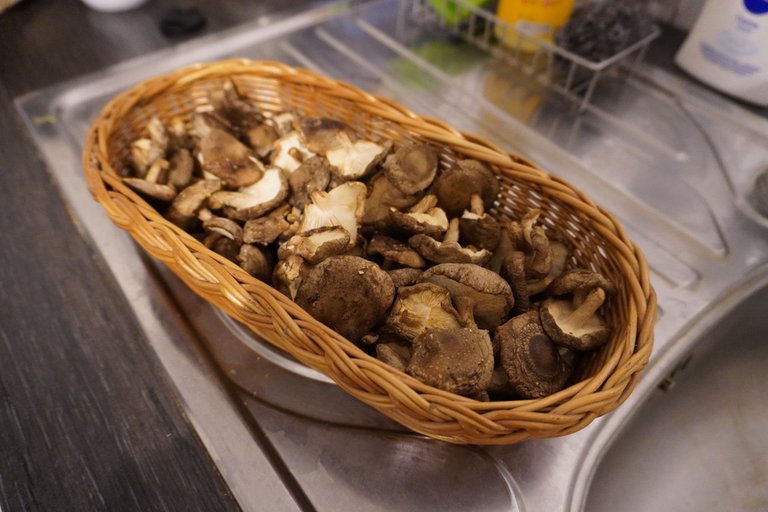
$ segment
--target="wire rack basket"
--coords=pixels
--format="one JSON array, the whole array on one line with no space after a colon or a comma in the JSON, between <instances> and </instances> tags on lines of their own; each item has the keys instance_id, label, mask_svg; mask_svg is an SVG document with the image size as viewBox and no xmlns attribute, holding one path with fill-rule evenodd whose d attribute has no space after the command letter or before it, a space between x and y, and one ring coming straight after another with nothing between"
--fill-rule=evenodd
<instances>
[{"instance_id":1,"label":"wire rack basket","mask_svg":"<svg viewBox=\"0 0 768 512\"><path fill-rule=\"evenodd\" d=\"M487 52L495 58L507 63L572 101L581 110L586 109L590 104L599 81L608 73L620 69L629 77L643 59L650 43L660 35L661 31L656 25L652 25L648 34L620 51L600 61L593 61L570 51L554 43L534 37L516 29L512 24L502 20L490 11L464 0L410 0L402 3L403 15L421 25L436 24L446 31Z\"/></svg>"}]
</instances>

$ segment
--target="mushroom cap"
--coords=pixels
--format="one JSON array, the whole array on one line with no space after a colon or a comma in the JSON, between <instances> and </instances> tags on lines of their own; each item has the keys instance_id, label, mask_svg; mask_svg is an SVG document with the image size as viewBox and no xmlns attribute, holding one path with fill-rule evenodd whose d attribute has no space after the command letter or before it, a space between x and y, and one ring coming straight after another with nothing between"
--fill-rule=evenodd
<instances>
[{"instance_id":1,"label":"mushroom cap","mask_svg":"<svg viewBox=\"0 0 768 512\"><path fill-rule=\"evenodd\" d=\"M351 341L356 342L383 321L394 299L395 291L391 278L374 263L356 256L333 256L324 260L312 269L302 281L295 299L296 303L316 319L333 329Z\"/></svg>"},{"instance_id":2,"label":"mushroom cap","mask_svg":"<svg viewBox=\"0 0 768 512\"><path fill-rule=\"evenodd\" d=\"M502 277L504 277L511 287L515 301L514 306L514 312L520 314L528 311L530 307L530 303L528 289L525 272L525 255L519 251L512 251L504 260L501 272Z\"/></svg>"},{"instance_id":3,"label":"mushroom cap","mask_svg":"<svg viewBox=\"0 0 768 512\"><path fill-rule=\"evenodd\" d=\"M238 243L243 243L243 229L238 223L230 219L213 215L209 211L205 218L201 218L203 227L206 232L212 232L217 233Z\"/></svg>"},{"instance_id":4,"label":"mushroom cap","mask_svg":"<svg viewBox=\"0 0 768 512\"><path fill-rule=\"evenodd\" d=\"M494 362L490 338L487 330L468 328L451 328L447 329L429 329L415 338L412 345L412 357L405 371L425 384L454 393L467 395L484 391L490 384Z\"/></svg>"},{"instance_id":5,"label":"mushroom cap","mask_svg":"<svg viewBox=\"0 0 768 512\"><path fill-rule=\"evenodd\" d=\"M245 134L249 143L259 157L266 158L273 151L275 144L279 137L277 131L273 125L266 123L261 123L248 129Z\"/></svg>"},{"instance_id":6,"label":"mushroom cap","mask_svg":"<svg viewBox=\"0 0 768 512\"><path fill-rule=\"evenodd\" d=\"M285 200L288 194L288 183L283 173L278 167L271 167L264 172L262 177L256 182L237 191L219 191L212 194L208 200L210 208L215 209L223 208L227 217L238 220L246 220L259 217L275 208Z\"/></svg>"},{"instance_id":7,"label":"mushroom cap","mask_svg":"<svg viewBox=\"0 0 768 512\"><path fill-rule=\"evenodd\" d=\"M383 172L373 177L370 181L368 187L368 194L365 203L365 208L363 220L364 224L371 225L378 227L384 225L388 222L391 208L401 209L410 207L417 203L419 196L405 194L395 187L389 180Z\"/></svg>"},{"instance_id":8,"label":"mushroom cap","mask_svg":"<svg viewBox=\"0 0 768 512\"><path fill-rule=\"evenodd\" d=\"M261 179L264 172L264 167L250 149L208 114L196 114L193 120L194 134L197 139L198 152L197 157L203 171L220 178L225 185L235 187L243 187L254 183Z\"/></svg>"},{"instance_id":9,"label":"mushroom cap","mask_svg":"<svg viewBox=\"0 0 768 512\"><path fill-rule=\"evenodd\" d=\"M422 282L430 282L444 287L450 291L453 298L465 296L474 302L473 314L476 322L481 329L493 329L502 323L507 316L514 303L512 291L508 283L499 275L478 265L462 263L443 263L435 266L425 271L418 280Z\"/></svg>"},{"instance_id":10,"label":"mushroom cap","mask_svg":"<svg viewBox=\"0 0 768 512\"><path fill-rule=\"evenodd\" d=\"M416 194L427 188L433 181L437 172L438 156L435 150L426 144L412 143L399 148L394 154L388 156L384 162L383 166L388 179L400 190L406 194Z\"/></svg>"},{"instance_id":11,"label":"mushroom cap","mask_svg":"<svg viewBox=\"0 0 768 512\"><path fill-rule=\"evenodd\" d=\"M492 253L486 249L476 250L470 247L462 247L458 242L450 241L439 241L425 234L412 235L408 240L409 245L415 249L421 256L430 261L437 263L470 263L478 265L482 265L491 257Z\"/></svg>"},{"instance_id":12,"label":"mushroom cap","mask_svg":"<svg viewBox=\"0 0 768 512\"><path fill-rule=\"evenodd\" d=\"M339 140L339 133L345 133L350 142L356 141L356 135L350 126L340 121L327 118L305 117L300 122L299 129L307 148L314 153L325 154L329 151L338 148L343 142Z\"/></svg>"},{"instance_id":13,"label":"mushroom cap","mask_svg":"<svg viewBox=\"0 0 768 512\"><path fill-rule=\"evenodd\" d=\"M434 180L434 193L438 196L439 204L451 218L460 216L464 210L470 209L472 195L477 194L482 198L485 210L490 209L496 199L500 189L498 180L487 166L479 161L467 159L458 161L453 167L447 170Z\"/></svg>"},{"instance_id":14,"label":"mushroom cap","mask_svg":"<svg viewBox=\"0 0 768 512\"><path fill-rule=\"evenodd\" d=\"M542 398L563 389L569 378L572 369L561 356L557 347L544 331L540 322L538 311L533 310L515 317L497 328L494 336L500 345L500 361L512 387L523 398Z\"/></svg>"},{"instance_id":15,"label":"mushroom cap","mask_svg":"<svg viewBox=\"0 0 768 512\"><path fill-rule=\"evenodd\" d=\"M390 209L389 217L392 225L410 234L423 234L432 237L438 237L442 235L447 231L449 224L448 219L444 211L440 208L431 208L424 212L402 212L394 208Z\"/></svg>"},{"instance_id":16,"label":"mushroom cap","mask_svg":"<svg viewBox=\"0 0 768 512\"><path fill-rule=\"evenodd\" d=\"M172 201L177 195L176 190L173 186L165 184L161 184L139 178L123 178L123 181L132 188L147 196L166 202Z\"/></svg>"},{"instance_id":17,"label":"mushroom cap","mask_svg":"<svg viewBox=\"0 0 768 512\"><path fill-rule=\"evenodd\" d=\"M390 342L384 343L376 343L376 358L400 371L405 372L408 364L411 358L410 349L408 346L402 343Z\"/></svg>"},{"instance_id":18,"label":"mushroom cap","mask_svg":"<svg viewBox=\"0 0 768 512\"><path fill-rule=\"evenodd\" d=\"M288 203L276 208L268 214L255 219L251 219L245 222L243 230L243 241L248 244L255 243L267 245L277 240L280 235L289 230L291 224L287 218L291 212L291 207Z\"/></svg>"},{"instance_id":19,"label":"mushroom cap","mask_svg":"<svg viewBox=\"0 0 768 512\"><path fill-rule=\"evenodd\" d=\"M541 305L540 314L543 328L550 338L558 344L581 351L590 350L604 344L610 339L611 330L596 311L584 319L576 319L574 314L578 309L571 301L549 298Z\"/></svg>"},{"instance_id":20,"label":"mushroom cap","mask_svg":"<svg viewBox=\"0 0 768 512\"><path fill-rule=\"evenodd\" d=\"M286 258L289 254L296 254L302 257L307 263L316 264L330 256L339 254L346 250L350 242L349 233L343 228L339 226L325 226L300 233L292 237L281 245L278 251L278 258L282 260Z\"/></svg>"},{"instance_id":21,"label":"mushroom cap","mask_svg":"<svg viewBox=\"0 0 768 512\"><path fill-rule=\"evenodd\" d=\"M480 249L485 249L492 251L498 246L501 234L501 227L497 220L491 216L487 214L478 215L469 211L465 211L460 219L460 230L462 242L466 245L471 245Z\"/></svg>"},{"instance_id":22,"label":"mushroom cap","mask_svg":"<svg viewBox=\"0 0 768 512\"><path fill-rule=\"evenodd\" d=\"M419 269L423 268L427 264L420 255L406 244L394 238L377 234L372 237L367 248L368 255L380 255L388 260L403 266Z\"/></svg>"},{"instance_id":23,"label":"mushroom cap","mask_svg":"<svg viewBox=\"0 0 768 512\"><path fill-rule=\"evenodd\" d=\"M289 199L289 203L297 207L302 208L311 202L311 194L316 191L324 191L330 182L331 176L329 165L323 157L318 156L314 156L304 161L296 170L288 175L288 182L291 192Z\"/></svg>"},{"instance_id":24,"label":"mushroom cap","mask_svg":"<svg viewBox=\"0 0 768 512\"><path fill-rule=\"evenodd\" d=\"M595 288L602 288L605 292L610 294L615 293L615 285L600 273L578 268L566 271L552 281L547 288L548 293L554 296L559 296L569 294L578 291L589 291Z\"/></svg>"},{"instance_id":25,"label":"mushroom cap","mask_svg":"<svg viewBox=\"0 0 768 512\"><path fill-rule=\"evenodd\" d=\"M398 288L396 298L386 322L387 328L408 341L412 341L415 337L432 328L448 328L461 327L458 319L458 315L452 304L450 292L446 288L429 283L421 283L411 286Z\"/></svg>"},{"instance_id":26,"label":"mushroom cap","mask_svg":"<svg viewBox=\"0 0 768 512\"><path fill-rule=\"evenodd\" d=\"M422 273L422 269L410 268L401 268L397 269L389 270L387 272L393 280L393 285L397 288L414 285Z\"/></svg>"},{"instance_id":27,"label":"mushroom cap","mask_svg":"<svg viewBox=\"0 0 768 512\"><path fill-rule=\"evenodd\" d=\"M213 179L204 179L196 182L181 190L171 204L166 213L166 217L173 223L183 228L187 228L196 221L197 213L210 196L221 188L221 181L217 178Z\"/></svg>"},{"instance_id":28,"label":"mushroom cap","mask_svg":"<svg viewBox=\"0 0 768 512\"><path fill-rule=\"evenodd\" d=\"M272 265L272 259L267 251L259 247L247 244L243 244L240 248L237 258L238 263L247 272L258 279L269 284L273 270Z\"/></svg>"},{"instance_id":29,"label":"mushroom cap","mask_svg":"<svg viewBox=\"0 0 768 512\"><path fill-rule=\"evenodd\" d=\"M186 148L181 148L172 155L170 161L170 166L168 172L168 184L174 187L178 190L182 190L190 184L192 180L194 169L194 160L190 152Z\"/></svg>"},{"instance_id":30,"label":"mushroom cap","mask_svg":"<svg viewBox=\"0 0 768 512\"><path fill-rule=\"evenodd\" d=\"M548 274L541 279L534 281L529 280L527 286L529 295L534 295L545 291L552 282L563 273L567 263L570 251L567 245L558 241L550 241L550 247L552 255L552 262Z\"/></svg>"}]
</instances>

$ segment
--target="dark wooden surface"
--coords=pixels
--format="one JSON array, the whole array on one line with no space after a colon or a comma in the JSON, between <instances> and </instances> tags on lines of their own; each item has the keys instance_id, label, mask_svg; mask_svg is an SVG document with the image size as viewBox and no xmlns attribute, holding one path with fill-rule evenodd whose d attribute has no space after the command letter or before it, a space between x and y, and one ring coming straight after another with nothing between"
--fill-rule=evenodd
<instances>
[{"instance_id":1,"label":"dark wooden surface","mask_svg":"<svg viewBox=\"0 0 768 512\"><path fill-rule=\"evenodd\" d=\"M47 169L11 102L17 96L180 41L163 38L158 29L158 20L175 2L152 0L142 8L123 14L101 14L89 10L76 0L25 0L0 15L0 322L0 509L4 512L27 511L159 510L210 511L239 509L179 407L160 366L114 282L79 235L53 185ZM198 6L207 17L206 34L270 12L302 8L301 2L199 1L183 2L183 6Z\"/></svg>"}]
</instances>

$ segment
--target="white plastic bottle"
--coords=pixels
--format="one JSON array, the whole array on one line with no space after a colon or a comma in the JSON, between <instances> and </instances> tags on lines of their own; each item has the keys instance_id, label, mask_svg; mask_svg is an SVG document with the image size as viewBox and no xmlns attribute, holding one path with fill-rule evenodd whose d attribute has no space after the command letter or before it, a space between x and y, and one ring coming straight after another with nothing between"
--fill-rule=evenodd
<instances>
[{"instance_id":1,"label":"white plastic bottle","mask_svg":"<svg viewBox=\"0 0 768 512\"><path fill-rule=\"evenodd\" d=\"M728 94L759 105L768 105L768 0L709 0L674 60L681 68L702 81Z\"/></svg>"}]
</instances>

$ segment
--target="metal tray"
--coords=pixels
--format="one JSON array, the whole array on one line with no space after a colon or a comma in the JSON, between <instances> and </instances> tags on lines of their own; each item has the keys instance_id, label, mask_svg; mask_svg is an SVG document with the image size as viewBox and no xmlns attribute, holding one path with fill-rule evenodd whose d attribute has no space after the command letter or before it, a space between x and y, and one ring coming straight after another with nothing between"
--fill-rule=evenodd
<instances>
[{"instance_id":1,"label":"metal tray","mask_svg":"<svg viewBox=\"0 0 768 512\"><path fill-rule=\"evenodd\" d=\"M602 76L584 110L572 109L569 100L523 75L489 51L456 38L438 24L424 23L405 15L413 5L409 0L378 0L362 3L340 3L282 20L260 20L16 99L17 104L82 232L117 279L149 343L174 384L180 401L238 501L247 510L324 510L582 510L603 454L658 385L680 378L673 371L709 330L754 291L768 286L768 223L745 202L754 175L768 166L768 122L722 98L650 64L640 65L632 78ZM522 154L581 188L618 217L648 256L661 310L654 356L635 393L616 411L575 434L562 438L486 449L445 445L407 432L338 389L335 385L254 337L196 296L160 266L147 260L126 234L114 227L87 192L78 157L90 122L108 99L141 79L189 64L234 56L273 59L311 68L399 101L418 113L434 116Z\"/></svg>"}]
</instances>

